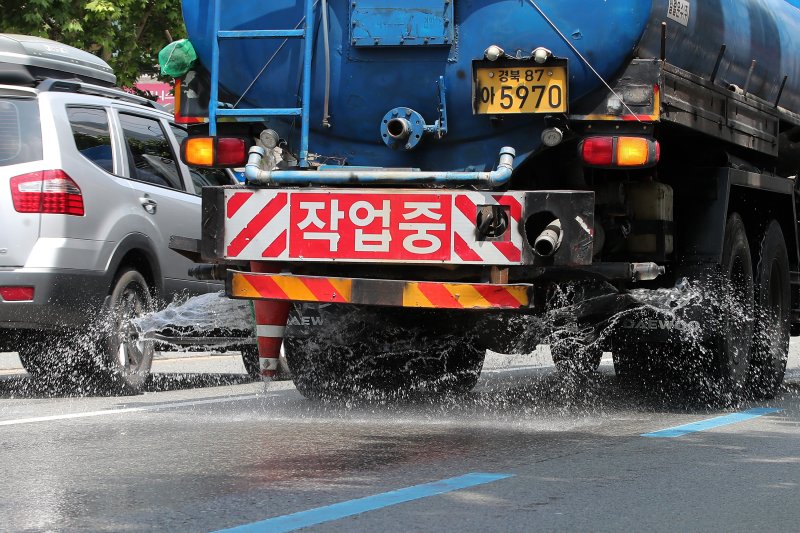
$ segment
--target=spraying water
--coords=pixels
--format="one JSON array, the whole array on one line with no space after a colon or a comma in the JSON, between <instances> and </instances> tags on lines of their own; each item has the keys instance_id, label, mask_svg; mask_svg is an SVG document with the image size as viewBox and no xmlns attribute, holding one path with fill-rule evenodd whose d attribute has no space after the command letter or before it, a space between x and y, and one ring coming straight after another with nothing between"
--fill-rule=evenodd
<instances>
[{"instance_id":1,"label":"spraying water","mask_svg":"<svg viewBox=\"0 0 800 533\"><path fill-rule=\"evenodd\" d=\"M234 334L239 337L252 336L254 322L251 302L244 300L229 299L223 291L185 298L177 299L161 310L148 313L133 320L131 324L140 337L146 338L167 331L176 339L175 348L181 349L180 338L190 338L194 336L208 336L212 334L222 337Z\"/></svg>"},{"instance_id":2,"label":"spraying water","mask_svg":"<svg viewBox=\"0 0 800 533\"><path fill-rule=\"evenodd\" d=\"M642 289L620 292L609 285L563 285L551 297L547 310L541 315L510 315L502 325L493 324L494 331L511 330L512 341L504 353L529 354L543 344L549 344L553 358L564 377L592 374L599 363L602 352L611 350L615 338L638 335L643 330L666 329L683 344L701 350L701 324L693 320L689 311L703 301L703 293L698 285L680 279L673 288ZM417 358L410 356L415 349L415 330L384 330L385 323L370 317L377 310L366 308L360 311L350 306L295 306L289 321L288 338L299 333L296 324L306 324L314 333L302 343L301 351L307 350L329 352L331 341L340 349L354 349L358 346L366 350L356 373L363 373L366 368L399 354L408 359L406 366L413 365L416 359L427 359L438 353L446 353L483 328L481 324L464 332L426 339L425 344L433 350L422 350ZM152 334L167 332L175 341L176 348L181 350L181 338L204 337L214 332L222 336L237 332L240 344L242 335L253 335L253 317L251 303L245 300L233 300L218 292L174 301L164 309L135 319L132 325L141 337L162 339ZM589 388L585 380L566 381L561 384L560 398L572 386L574 395L585 401ZM323 315L306 316L309 308ZM371 332L365 345L362 330ZM376 334L385 340L375 345ZM235 344L237 339L231 338L227 343ZM567 355L559 361L559 353ZM342 375L353 372L352 367ZM581 357L573 357L578 350Z\"/></svg>"}]
</instances>

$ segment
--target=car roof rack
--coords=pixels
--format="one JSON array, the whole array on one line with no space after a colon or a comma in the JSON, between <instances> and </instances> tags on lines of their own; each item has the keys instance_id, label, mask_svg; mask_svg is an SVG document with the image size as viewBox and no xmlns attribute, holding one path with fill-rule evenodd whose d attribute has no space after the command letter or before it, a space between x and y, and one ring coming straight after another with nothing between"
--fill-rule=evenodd
<instances>
[{"instance_id":1,"label":"car roof rack","mask_svg":"<svg viewBox=\"0 0 800 533\"><path fill-rule=\"evenodd\" d=\"M120 89L95 85L78 81L49 78L39 83L36 87L40 92L73 92L90 95L101 96L126 102L146 106L161 111L167 111L165 107L152 100L126 92Z\"/></svg>"}]
</instances>

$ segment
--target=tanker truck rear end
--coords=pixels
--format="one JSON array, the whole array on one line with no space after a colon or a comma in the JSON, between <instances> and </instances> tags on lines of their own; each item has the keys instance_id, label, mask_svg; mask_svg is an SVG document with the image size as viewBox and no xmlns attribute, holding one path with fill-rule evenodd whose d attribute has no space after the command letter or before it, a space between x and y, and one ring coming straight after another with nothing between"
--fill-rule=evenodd
<instances>
[{"instance_id":1,"label":"tanker truck rear end","mask_svg":"<svg viewBox=\"0 0 800 533\"><path fill-rule=\"evenodd\" d=\"M206 275L226 276L228 296L254 300L262 376L273 377L282 340L298 390L307 397L415 390L464 393L476 384L486 350L526 351L553 331L531 331L535 317L547 314L564 327L548 338L556 365L573 373L596 370L603 350L610 350L619 376L647 380L679 379L691 372L726 398L774 396L783 379L791 329L798 325L798 255L796 194L800 116L800 10L786 0L594 0L294 0L256 1L182 0L187 30L202 64L184 78L178 114L205 107L208 116L178 118L193 123L182 154L191 165L244 166L245 185L203 189L203 238L197 248L209 266ZM677 287L692 288L674 310L641 305L643 292Z\"/></svg>"}]
</instances>

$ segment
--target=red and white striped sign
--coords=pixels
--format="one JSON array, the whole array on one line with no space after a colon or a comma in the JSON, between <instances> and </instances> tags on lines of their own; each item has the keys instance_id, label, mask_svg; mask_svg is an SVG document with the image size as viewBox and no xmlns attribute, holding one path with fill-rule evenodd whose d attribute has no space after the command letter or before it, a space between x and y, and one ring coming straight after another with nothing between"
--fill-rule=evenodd
<instances>
[{"instance_id":1,"label":"red and white striped sign","mask_svg":"<svg viewBox=\"0 0 800 533\"><path fill-rule=\"evenodd\" d=\"M241 190L225 190L225 258L239 260L261 260L381 262L510 265L521 264L523 237L520 226L522 216L523 194L518 192L496 193L468 191L392 190L340 190L334 191L314 189L295 190L265 189ZM501 205L508 216L509 228L498 240L478 240L476 228L480 207Z\"/></svg>"}]
</instances>

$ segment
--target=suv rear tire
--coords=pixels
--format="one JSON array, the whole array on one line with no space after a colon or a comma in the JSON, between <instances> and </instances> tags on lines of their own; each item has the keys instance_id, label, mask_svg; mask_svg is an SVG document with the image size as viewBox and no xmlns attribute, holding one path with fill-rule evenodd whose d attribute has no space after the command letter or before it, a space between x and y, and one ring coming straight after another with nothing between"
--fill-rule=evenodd
<instances>
[{"instance_id":1,"label":"suv rear tire","mask_svg":"<svg viewBox=\"0 0 800 533\"><path fill-rule=\"evenodd\" d=\"M153 342L140 340L135 336L129 321L134 318L140 316L154 308L152 296L147 282L139 271L129 268L121 271L115 281L106 303L105 310L106 315L97 344L97 353L94 359L95 368L90 370L100 370L110 386L121 385L126 392L138 393L149 375L155 350Z\"/></svg>"}]
</instances>

